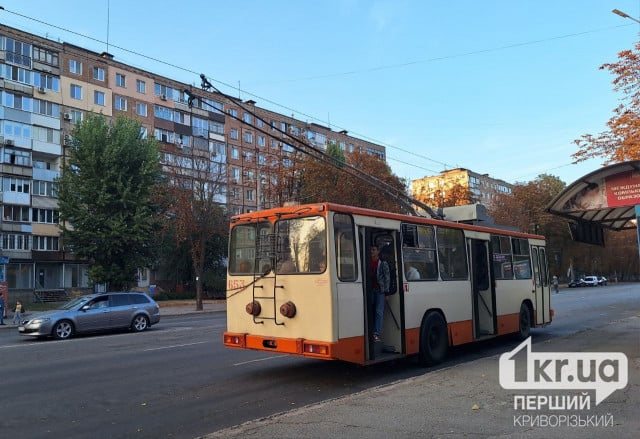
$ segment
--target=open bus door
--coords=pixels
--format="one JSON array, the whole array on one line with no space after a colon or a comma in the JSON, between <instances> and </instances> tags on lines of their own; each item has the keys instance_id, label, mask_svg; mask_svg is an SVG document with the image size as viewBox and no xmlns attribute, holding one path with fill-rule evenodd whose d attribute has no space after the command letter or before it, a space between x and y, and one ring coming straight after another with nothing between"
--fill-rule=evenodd
<instances>
[{"instance_id":1,"label":"open bus door","mask_svg":"<svg viewBox=\"0 0 640 439\"><path fill-rule=\"evenodd\" d=\"M488 241L477 239L468 239L468 250L471 262L471 281L473 304L474 335L477 340L483 336L496 334L497 323L495 283L493 277Z\"/></svg>"},{"instance_id":2,"label":"open bus door","mask_svg":"<svg viewBox=\"0 0 640 439\"><path fill-rule=\"evenodd\" d=\"M546 252L544 247L531 245L531 253L534 279L533 280L535 291L535 302L536 306L535 319L535 325L543 325L551 322L550 311L550 286Z\"/></svg>"},{"instance_id":3,"label":"open bus door","mask_svg":"<svg viewBox=\"0 0 640 439\"><path fill-rule=\"evenodd\" d=\"M364 244L361 251L364 303L365 325L364 329L367 361L387 359L391 356L400 356L403 352L404 339L403 335L404 319L402 312L402 281L399 261L398 240L397 231L367 227L360 227L360 242ZM390 269L395 270L395 289L396 293L390 296L385 300L382 332L380 336L382 341L374 342L373 336L375 321L375 302L372 293L372 281L370 268L371 260L370 248L374 244L391 258Z\"/></svg>"}]
</instances>

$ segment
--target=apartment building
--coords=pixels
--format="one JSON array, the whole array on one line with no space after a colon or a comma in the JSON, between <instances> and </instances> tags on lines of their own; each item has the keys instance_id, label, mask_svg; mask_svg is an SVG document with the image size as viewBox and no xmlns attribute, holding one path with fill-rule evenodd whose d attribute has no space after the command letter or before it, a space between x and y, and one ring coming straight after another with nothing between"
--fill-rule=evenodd
<instances>
[{"instance_id":1,"label":"apartment building","mask_svg":"<svg viewBox=\"0 0 640 439\"><path fill-rule=\"evenodd\" d=\"M412 195L418 199L426 201L435 198L439 195L445 198L453 186L458 185L469 189L471 195L474 201L490 207L493 201L498 194L509 194L512 190L512 185L502 180L493 178L486 174L480 174L464 168L457 168L443 171L439 175L431 176L426 176L420 179L412 180L411 185Z\"/></svg>"},{"instance_id":2,"label":"apartment building","mask_svg":"<svg viewBox=\"0 0 640 439\"><path fill-rule=\"evenodd\" d=\"M286 185L280 180L296 176L285 172L296 158L294 143L285 133L304 139L321 150L334 141L346 152L363 151L385 158L385 147L318 124L300 120L260 107L252 100L245 101L212 91L205 90L122 63L106 52L99 53L64 42L55 41L0 24L0 134L2 191L0 197L2 207L0 261L5 262L6 281L11 291L40 292L89 287L86 264L76 259L59 237L58 216L55 180L61 172L66 143L70 141L74 125L83 121L89 112L100 113L109 118L123 114L142 122L142 136L154 136L160 143L163 166L167 169L186 163L195 156L210 159L211 167L219 172L211 177L222 185L218 200L233 214L266 208L296 199L295 185ZM140 287L149 284L149 272L140 272Z\"/></svg>"}]
</instances>

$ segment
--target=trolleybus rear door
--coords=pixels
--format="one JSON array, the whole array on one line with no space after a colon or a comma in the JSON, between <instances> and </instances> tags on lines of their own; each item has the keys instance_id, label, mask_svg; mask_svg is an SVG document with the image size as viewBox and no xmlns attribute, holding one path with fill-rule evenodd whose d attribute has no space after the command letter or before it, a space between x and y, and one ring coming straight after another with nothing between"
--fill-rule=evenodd
<instances>
[{"instance_id":1,"label":"trolleybus rear door","mask_svg":"<svg viewBox=\"0 0 640 439\"><path fill-rule=\"evenodd\" d=\"M471 277L473 304L473 314L475 339L477 339L483 336L495 334L497 325L495 287L495 283L492 277L489 254L488 241L477 239L468 239L469 254L471 261Z\"/></svg>"}]
</instances>

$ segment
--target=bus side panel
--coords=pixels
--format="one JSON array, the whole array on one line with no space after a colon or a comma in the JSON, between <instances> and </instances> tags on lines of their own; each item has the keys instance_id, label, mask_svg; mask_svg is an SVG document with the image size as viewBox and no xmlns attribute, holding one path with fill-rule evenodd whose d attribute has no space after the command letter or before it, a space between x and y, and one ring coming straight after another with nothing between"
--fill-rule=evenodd
<instances>
[{"instance_id":1,"label":"bus side panel","mask_svg":"<svg viewBox=\"0 0 640 439\"><path fill-rule=\"evenodd\" d=\"M419 335L421 323L426 311L430 309L437 309L441 310L449 327L450 336L452 344L461 344L473 340L472 317L472 305L470 284L468 280L458 281L441 281L407 282L408 287L404 295L405 318L407 333L406 347L408 354L417 352L419 348Z\"/></svg>"},{"instance_id":2,"label":"bus side panel","mask_svg":"<svg viewBox=\"0 0 640 439\"><path fill-rule=\"evenodd\" d=\"M532 279L510 279L506 280L496 280L496 301L498 320L498 335L509 334L519 331L519 313L522 302L527 300L533 302L535 297L532 287L533 283ZM534 307L536 303L532 303Z\"/></svg>"}]
</instances>

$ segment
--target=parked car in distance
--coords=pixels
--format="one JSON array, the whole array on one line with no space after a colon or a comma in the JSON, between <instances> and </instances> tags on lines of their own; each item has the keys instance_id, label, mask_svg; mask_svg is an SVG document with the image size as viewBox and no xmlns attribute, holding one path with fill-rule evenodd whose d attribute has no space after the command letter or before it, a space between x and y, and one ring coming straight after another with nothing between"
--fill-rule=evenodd
<instances>
[{"instance_id":1,"label":"parked car in distance","mask_svg":"<svg viewBox=\"0 0 640 439\"><path fill-rule=\"evenodd\" d=\"M569 282L568 285L569 288L579 287L583 287L587 285L583 279L578 279Z\"/></svg>"},{"instance_id":2,"label":"parked car in distance","mask_svg":"<svg viewBox=\"0 0 640 439\"><path fill-rule=\"evenodd\" d=\"M594 276L585 276L583 279L583 280L587 286L594 286L592 287L598 286L599 282L598 281L598 277Z\"/></svg>"},{"instance_id":3,"label":"parked car in distance","mask_svg":"<svg viewBox=\"0 0 640 439\"><path fill-rule=\"evenodd\" d=\"M602 276L598 277L598 284L602 286L606 286L608 281L606 277Z\"/></svg>"},{"instance_id":4,"label":"parked car in distance","mask_svg":"<svg viewBox=\"0 0 640 439\"><path fill-rule=\"evenodd\" d=\"M158 304L146 294L138 292L109 292L84 295L76 298L64 304L58 309L33 314L28 320L23 320L18 328L20 335L40 337L52 337L56 339L68 339L75 334L123 329L129 329L136 332L142 332L160 321L160 313Z\"/></svg>"}]
</instances>

